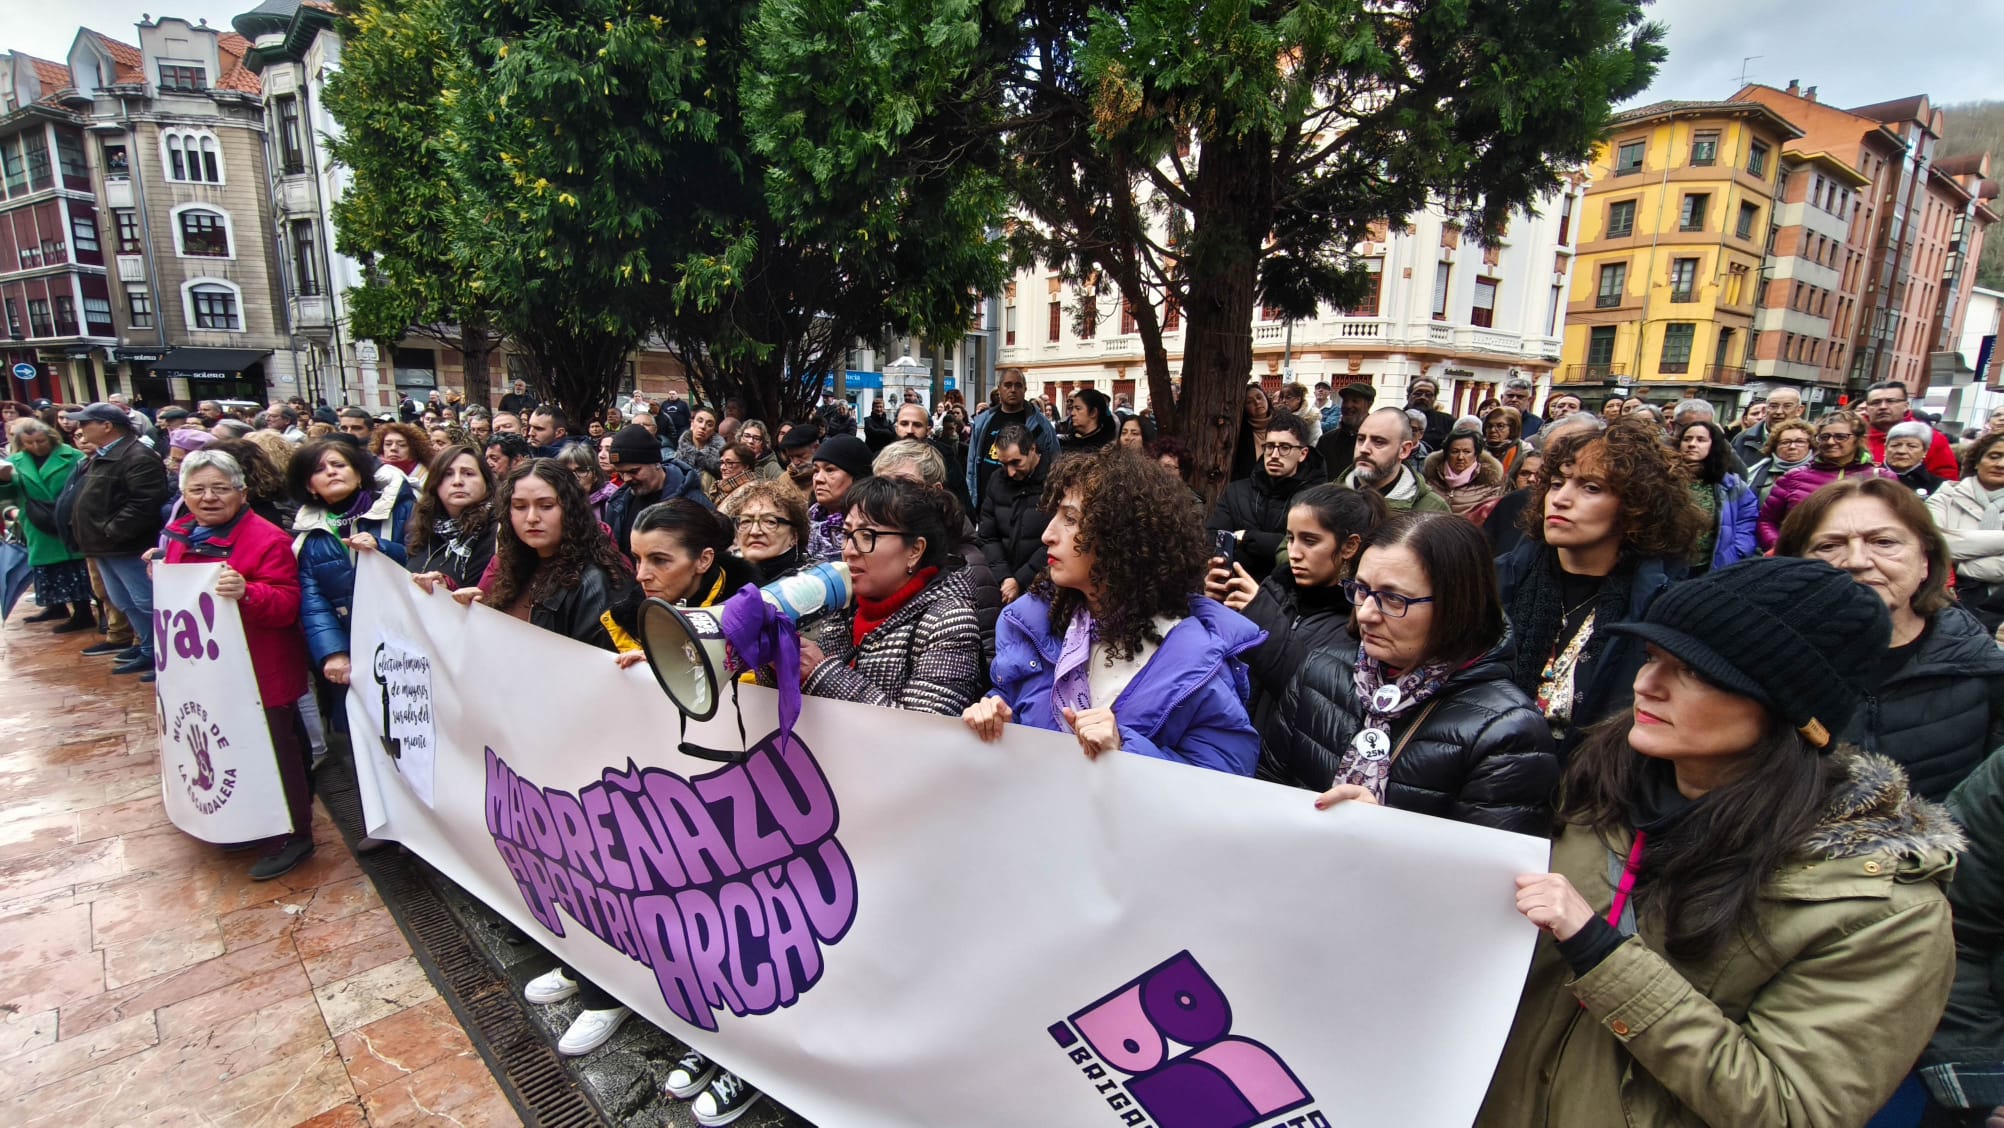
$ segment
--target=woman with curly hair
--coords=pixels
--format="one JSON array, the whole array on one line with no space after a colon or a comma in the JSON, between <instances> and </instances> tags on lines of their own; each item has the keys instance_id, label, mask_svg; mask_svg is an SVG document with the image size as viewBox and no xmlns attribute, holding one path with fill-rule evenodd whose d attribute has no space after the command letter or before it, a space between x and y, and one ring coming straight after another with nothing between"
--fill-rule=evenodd
<instances>
[{"instance_id":1,"label":"woman with curly hair","mask_svg":"<svg viewBox=\"0 0 2004 1128\"><path fill-rule=\"evenodd\" d=\"M1012 601L998 621L992 693L963 712L964 721L985 741L999 739L1007 722L1075 734L1086 756L1122 751L1245 775L1253 774L1260 742L1247 714L1248 676L1239 657L1263 641L1265 634L1243 616L1202 595L1212 549L1199 514L1177 481L1146 460L1117 447L1091 457L1062 461L1052 472L1045 491L1047 564L1026 597Z\"/></svg>"},{"instance_id":2,"label":"woman with curly hair","mask_svg":"<svg viewBox=\"0 0 2004 1128\"><path fill-rule=\"evenodd\" d=\"M608 651L617 650L609 629L611 609L629 598L634 580L574 475L553 459L533 459L511 470L496 493L494 505L501 518L497 526L494 558L479 582L478 601L538 627Z\"/></svg>"},{"instance_id":3,"label":"woman with curly hair","mask_svg":"<svg viewBox=\"0 0 2004 1128\"><path fill-rule=\"evenodd\" d=\"M466 443L445 447L432 459L406 532L408 557L406 565L417 585L428 592L441 582L449 591L476 585L494 556L497 520L491 503L495 482L479 450Z\"/></svg>"},{"instance_id":4,"label":"woman with curly hair","mask_svg":"<svg viewBox=\"0 0 2004 1128\"><path fill-rule=\"evenodd\" d=\"M1865 440L1866 423L1862 416L1845 410L1829 411L1815 421L1814 455L1809 464L1782 474L1760 505L1757 526L1757 543L1762 552L1773 548L1789 511L1823 486L1852 477L1877 477L1897 479L1897 475L1873 463Z\"/></svg>"},{"instance_id":5,"label":"woman with curly hair","mask_svg":"<svg viewBox=\"0 0 2004 1128\"><path fill-rule=\"evenodd\" d=\"M244 492L252 512L282 529L291 529L293 516L300 508L285 491L285 462L273 462L263 445L247 439L218 439L201 449L219 451L230 456L244 472Z\"/></svg>"},{"instance_id":6,"label":"woman with curly hair","mask_svg":"<svg viewBox=\"0 0 2004 1128\"><path fill-rule=\"evenodd\" d=\"M1610 633L1612 625L1638 620L1672 580L1683 576L1690 545L1698 539L1706 519L1688 492L1689 471L1662 441L1659 425L1625 414L1603 432L1571 431L1548 445L1541 477L1524 512L1525 541L1497 562L1500 589L1516 641L1513 681L1539 704L1565 756L1582 728L1629 707L1635 674L1643 659L1643 647L1630 636Z\"/></svg>"},{"instance_id":7,"label":"woman with curly hair","mask_svg":"<svg viewBox=\"0 0 2004 1128\"><path fill-rule=\"evenodd\" d=\"M422 487L425 481L426 470L434 454L434 449L425 431L412 424L398 422L378 425L370 440L370 449L384 463L394 467L411 479L413 486Z\"/></svg>"}]
</instances>

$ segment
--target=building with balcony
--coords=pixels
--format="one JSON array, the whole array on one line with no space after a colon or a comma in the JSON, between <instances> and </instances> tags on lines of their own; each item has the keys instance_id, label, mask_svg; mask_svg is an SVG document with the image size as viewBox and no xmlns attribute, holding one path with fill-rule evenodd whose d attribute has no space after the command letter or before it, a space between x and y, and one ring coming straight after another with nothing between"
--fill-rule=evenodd
<instances>
[{"instance_id":1,"label":"building with balcony","mask_svg":"<svg viewBox=\"0 0 2004 1128\"><path fill-rule=\"evenodd\" d=\"M1783 149L1802 132L1776 112L1749 102L1660 102L1616 115L1609 138L1596 153L1582 210L1577 264L1567 309L1564 361L1557 381L1592 398L1594 391L1620 389L1661 398L1697 396L1731 408L1745 382L1761 272L1780 189Z\"/></svg>"},{"instance_id":2,"label":"building with balcony","mask_svg":"<svg viewBox=\"0 0 2004 1128\"><path fill-rule=\"evenodd\" d=\"M1749 379L1799 386L1810 407L1835 402L1844 383L1856 330L1859 288L1869 256L1868 225L1852 220L1862 207L1860 197L1872 182L1845 159L1826 152L1805 152L1793 145L1783 148L1782 175L1765 265L1756 292L1756 308L1747 364Z\"/></svg>"},{"instance_id":3,"label":"building with balcony","mask_svg":"<svg viewBox=\"0 0 2004 1128\"><path fill-rule=\"evenodd\" d=\"M82 402L100 397L105 388L100 363L116 342L104 245L87 157L84 118L77 111L68 67L17 52L0 55L0 314L0 365L9 375L0 399L27 401L38 398Z\"/></svg>"},{"instance_id":4,"label":"building with balcony","mask_svg":"<svg viewBox=\"0 0 2004 1128\"><path fill-rule=\"evenodd\" d=\"M250 44L240 36L172 17L139 23L137 47L88 29L80 30L68 58L79 110L86 119L105 237L116 266L111 303L119 334L110 377L115 386L152 404L215 398L262 400L301 394L303 388L285 320L281 275L274 262L278 241L272 218L260 83L242 61Z\"/></svg>"},{"instance_id":5,"label":"building with balcony","mask_svg":"<svg viewBox=\"0 0 2004 1128\"><path fill-rule=\"evenodd\" d=\"M1437 208L1406 216L1400 228L1381 222L1357 249L1375 280L1374 290L1353 309L1319 308L1313 317L1289 322L1272 309L1254 311L1252 378L1272 390L1287 382L1371 383L1403 400L1402 388L1422 375L1439 381L1442 410L1466 414L1514 374L1542 380L1559 361L1564 303L1581 195L1572 185L1515 215L1495 245L1480 245ZM1057 406L1070 391L1088 386L1146 407L1149 394L1135 319L1117 298L1093 297L1042 268L1019 272L1002 295L1000 365L1024 367L1032 394L1047 396ZM1185 332L1177 309L1160 311L1172 379L1180 377Z\"/></svg>"},{"instance_id":6,"label":"building with balcony","mask_svg":"<svg viewBox=\"0 0 2004 1128\"><path fill-rule=\"evenodd\" d=\"M1826 153L1849 164L1869 181L1853 202L1849 250L1863 255L1852 278L1849 356L1845 381L1852 394L1879 380L1896 379L1906 383L1916 399L1926 392L1938 354L1952 354L1975 277L1969 267L1995 214L1987 203L1997 197L1995 182L1987 180L1987 156L1937 163L1935 151L1947 122L1923 94L1848 110L1819 102L1816 87L1792 82L1784 89L1749 84L1734 95L1734 101L1762 104L1798 126L1800 151Z\"/></svg>"}]
</instances>

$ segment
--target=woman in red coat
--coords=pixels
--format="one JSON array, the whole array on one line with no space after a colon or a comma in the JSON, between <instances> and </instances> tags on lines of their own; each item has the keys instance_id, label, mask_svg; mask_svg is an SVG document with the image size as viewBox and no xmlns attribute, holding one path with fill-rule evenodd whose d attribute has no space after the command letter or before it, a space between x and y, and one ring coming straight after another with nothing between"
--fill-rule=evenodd
<instances>
[{"instance_id":1,"label":"woman in red coat","mask_svg":"<svg viewBox=\"0 0 2004 1128\"><path fill-rule=\"evenodd\" d=\"M314 853L311 825L312 801L307 737L297 706L308 685L307 653L299 622L300 592L297 563L287 534L248 508L244 473L234 458L217 450L191 452L180 467L181 492L188 511L167 527L166 563L216 562L224 569L215 589L219 598L236 599L293 826L291 833L253 844L264 848L248 874L255 880L269 880L290 871Z\"/></svg>"}]
</instances>

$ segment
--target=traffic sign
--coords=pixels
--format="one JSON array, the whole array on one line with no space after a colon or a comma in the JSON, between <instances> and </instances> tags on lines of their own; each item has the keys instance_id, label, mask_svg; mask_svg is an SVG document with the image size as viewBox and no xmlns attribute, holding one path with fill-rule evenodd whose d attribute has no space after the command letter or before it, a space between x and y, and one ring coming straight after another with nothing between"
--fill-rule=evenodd
<instances>
[{"instance_id":1,"label":"traffic sign","mask_svg":"<svg viewBox=\"0 0 2004 1128\"><path fill-rule=\"evenodd\" d=\"M31 381L39 374L35 365L25 362L19 362L12 367L12 374L16 379L24 382Z\"/></svg>"}]
</instances>

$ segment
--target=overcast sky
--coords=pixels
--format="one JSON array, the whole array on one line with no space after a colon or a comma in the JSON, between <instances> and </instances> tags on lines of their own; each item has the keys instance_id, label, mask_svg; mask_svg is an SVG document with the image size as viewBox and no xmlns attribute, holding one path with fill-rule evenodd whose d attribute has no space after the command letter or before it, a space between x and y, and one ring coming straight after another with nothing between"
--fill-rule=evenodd
<instances>
[{"instance_id":1,"label":"overcast sky","mask_svg":"<svg viewBox=\"0 0 2004 1128\"><path fill-rule=\"evenodd\" d=\"M1648 7L1649 18L1667 25L1670 54L1653 87L1638 102L1666 99L1724 99L1737 89L1743 64L1750 79L1783 88L1792 77L1817 87L1824 102L1853 107L1926 92L1937 103L2004 98L2004 3L1999 0L1657 0ZM0 47L60 60L65 57L79 23L132 42L137 39L133 26L143 12L176 15L227 29L232 16L255 6L256 0L178 0L160 5L151 0L0 0Z\"/></svg>"}]
</instances>

